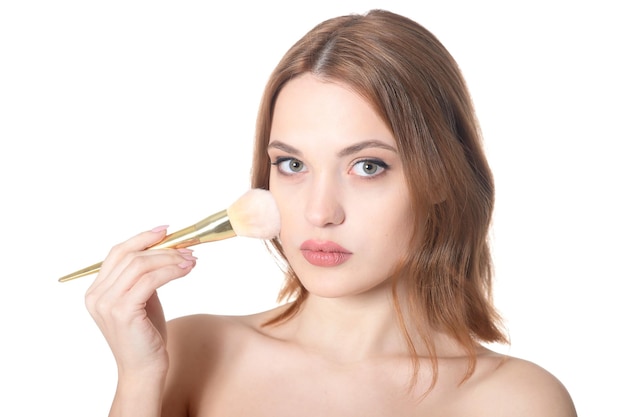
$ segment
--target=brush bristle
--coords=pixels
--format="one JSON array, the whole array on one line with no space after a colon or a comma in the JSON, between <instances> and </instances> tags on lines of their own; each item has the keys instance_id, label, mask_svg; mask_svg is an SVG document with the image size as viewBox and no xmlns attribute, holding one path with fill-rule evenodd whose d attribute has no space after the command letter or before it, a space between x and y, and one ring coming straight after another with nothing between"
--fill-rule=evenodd
<instances>
[{"instance_id":1,"label":"brush bristle","mask_svg":"<svg viewBox=\"0 0 626 417\"><path fill-rule=\"evenodd\" d=\"M230 222L236 235L246 237L262 239L271 239L278 236L280 229L280 216L278 208L274 198L268 190L260 189L251 189L242 196L230 206L227 210Z\"/></svg>"}]
</instances>

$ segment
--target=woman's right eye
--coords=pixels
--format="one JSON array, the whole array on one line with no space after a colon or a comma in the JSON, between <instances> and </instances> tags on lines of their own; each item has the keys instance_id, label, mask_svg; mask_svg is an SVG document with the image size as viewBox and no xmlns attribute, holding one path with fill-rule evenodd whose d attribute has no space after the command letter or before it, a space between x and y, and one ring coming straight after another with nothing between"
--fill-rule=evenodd
<instances>
[{"instance_id":1,"label":"woman's right eye","mask_svg":"<svg viewBox=\"0 0 626 417\"><path fill-rule=\"evenodd\" d=\"M293 158L289 158L283 157L284 158L279 158L271 164L277 166L278 170L282 173L287 174L292 174L304 172L307 170L303 162L297 159Z\"/></svg>"}]
</instances>

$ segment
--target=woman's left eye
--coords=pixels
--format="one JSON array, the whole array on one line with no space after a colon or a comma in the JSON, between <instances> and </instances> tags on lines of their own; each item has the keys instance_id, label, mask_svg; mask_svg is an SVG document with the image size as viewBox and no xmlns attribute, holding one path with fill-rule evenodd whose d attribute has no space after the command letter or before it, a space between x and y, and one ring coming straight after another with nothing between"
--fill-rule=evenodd
<instances>
[{"instance_id":1,"label":"woman's left eye","mask_svg":"<svg viewBox=\"0 0 626 417\"><path fill-rule=\"evenodd\" d=\"M356 175L367 177L373 177L382 174L388 167L388 165L382 161L378 160L362 160L355 163L352 168Z\"/></svg>"},{"instance_id":2,"label":"woman's left eye","mask_svg":"<svg viewBox=\"0 0 626 417\"><path fill-rule=\"evenodd\" d=\"M297 159L288 157L281 157L271 164L278 167L279 172L286 174L295 174L307 171L306 167L303 162Z\"/></svg>"}]
</instances>

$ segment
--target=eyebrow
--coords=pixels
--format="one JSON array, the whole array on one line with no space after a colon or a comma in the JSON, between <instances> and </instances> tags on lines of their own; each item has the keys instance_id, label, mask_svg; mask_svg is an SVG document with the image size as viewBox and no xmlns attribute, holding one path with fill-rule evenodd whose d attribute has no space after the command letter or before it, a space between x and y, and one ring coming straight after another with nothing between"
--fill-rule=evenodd
<instances>
[{"instance_id":1,"label":"eyebrow","mask_svg":"<svg viewBox=\"0 0 626 417\"><path fill-rule=\"evenodd\" d=\"M367 140L347 147L341 150L338 154L338 156L343 157L348 156L369 148L378 148L388 150L397 154L397 150L396 148L378 140ZM302 152L295 148L279 140L275 140L268 144L268 149L273 148L298 156L302 156Z\"/></svg>"},{"instance_id":2,"label":"eyebrow","mask_svg":"<svg viewBox=\"0 0 626 417\"><path fill-rule=\"evenodd\" d=\"M299 150L281 141L276 140L271 142L268 145L268 150L273 148L276 149L281 150L287 153L293 154L297 156L301 156L302 154Z\"/></svg>"},{"instance_id":3,"label":"eyebrow","mask_svg":"<svg viewBox=\"0 0 626 417\"><path fill-rule=\"evenodd\" d=\"M353 154L369 148L378 148L388 150L397 153L395 147L389 145L381 141L377 140L367 140L347 147L340 151L338 155L342 157L351 155Z\"/></svg>"}]
</instances>

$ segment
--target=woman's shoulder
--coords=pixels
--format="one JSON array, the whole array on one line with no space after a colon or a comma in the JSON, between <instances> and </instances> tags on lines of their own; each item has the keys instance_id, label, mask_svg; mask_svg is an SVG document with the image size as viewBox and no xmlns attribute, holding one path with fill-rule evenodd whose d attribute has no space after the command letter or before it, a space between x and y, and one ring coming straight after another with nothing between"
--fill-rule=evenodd
<instances>
[{"instance_id":1,"label":"woman's shoulder","mask_svg":"<svg viewBox=\"0 0 626 417\"><path fill-rule=\"evenodd\" d=\"M273 310L257 314L237 316L206 314L187 315L172 319L167 322L167 349L170 361L164 397L164 414L175 414L185 409L194 401L199 401L209 392L207 388L215 378L219 379L225 376L239 360L243 350L266 337L263 333L263 324L273 317Z\"/></svg>"},{"instance_id":2,"label":"woman's shoulder","mask_svg":"<svg viewBox=\"0 0 626 417\"><path fill-rule=\"evenodd\" d=\"M240 344L247 338L265 336L264 324L278 315L285 306L281 306L274 309L248 315L232 315L198 314L183 316L169 320L167 324L168 350L171 356L181 353L185 355L195 350L211 351L211 357L218 357L221 351L228 352L233 350L228 347L230 343Z\"/></svg>"},{"instance_id":3,"label":"woman's shoulder","mask_svg":"<svg viewBox=\"0 0 626 417\"><path fill-rule=\"evenodd\" d=\"M520 358L492 353L483 358L482 361L492 364L486 367L489 371L481 372L479 364L477 383L473 384L475 389L474 401L479 400L490 405L489 409L496 413L492 415L500 415L498 411L507 410L508 416L565 417L576 417L576 412L572 399L566 388L558 378L550 372L536 363Z\"/></svg>"}]
</instances>

